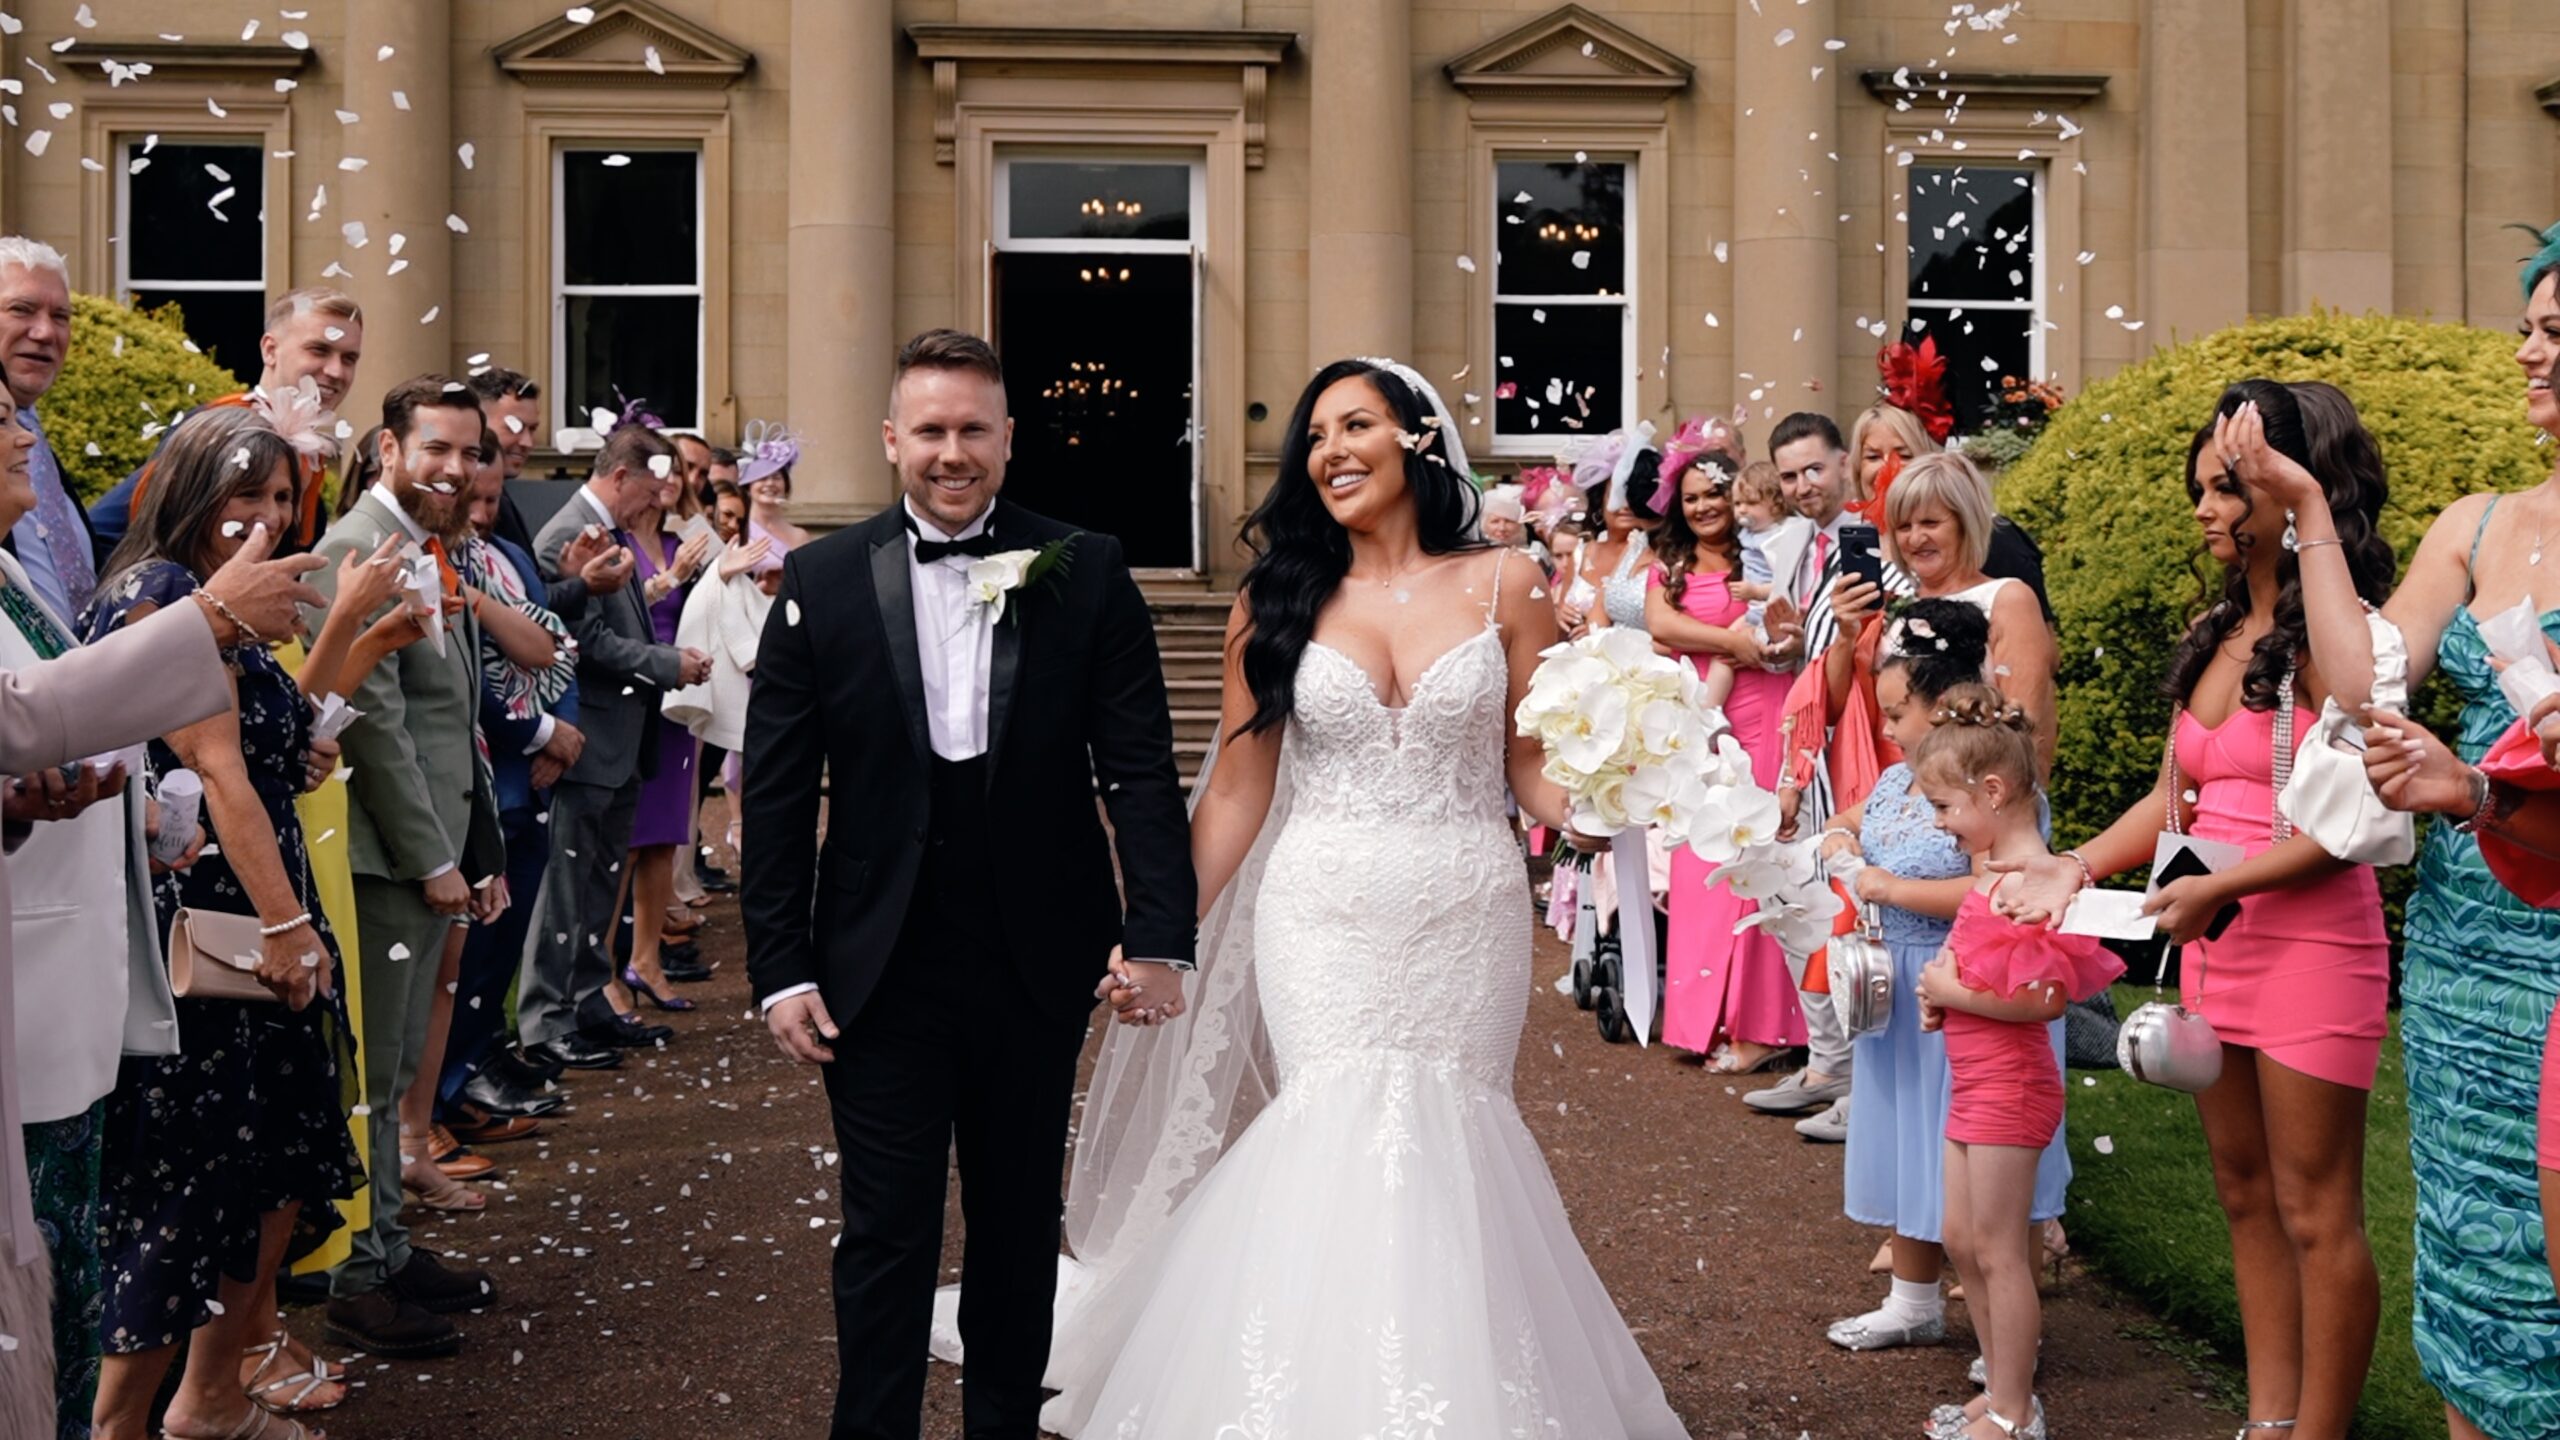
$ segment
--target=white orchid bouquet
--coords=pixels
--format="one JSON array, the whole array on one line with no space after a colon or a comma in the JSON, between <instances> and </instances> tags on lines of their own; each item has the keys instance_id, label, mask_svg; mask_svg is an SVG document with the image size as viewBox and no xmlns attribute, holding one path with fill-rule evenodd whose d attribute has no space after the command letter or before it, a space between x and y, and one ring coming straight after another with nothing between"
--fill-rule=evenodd
<instances>
[{"instance_id":1,"label":"white orchid bouquet","mask_svg":"<svg viewBox=\"0 0 2560 1440\"><path fill-rule=\"evenodd\" d=\"M1720 710L1705 701L1702 681L1690 664L1658 655L1642 631L1611 627L1547 650L1514 717L1519 734L1539 739L1548 757L1543 773L1564 790L1571 805L1570 825L1583 834L1606 839L1631 828L1654 827L1675 843L1690 842L1709 861L1724 859L1731 845L1759 843L1774 832L1778 820L1776 799L1751 782L1749 758L1732 736Z\"/></svg>"},{"instance_id":2,"label":"white orchid bouquet","mask_svg":"<svg viewBox=\"0 0 2560 1440\"><path fill-rule=\"evenodd\" d=\"M1824 876L1814 840L1779 843L1779 797L1754 781L1749 758L1718 709L1706 702L1702 681L1691 664L1659 655L1646 634L1626 627L1610 627L1547 650L1514 717L1519 733L1539 739L1546 752L1545 776L1566 791L1572 829L1601 839L1649 826L1717 868L1708 883L1729 883L1737 896L1757 902L1760 910L1742 923L1764 927L1796 954L1820 949L1842 904Z\"/></svg>"}]
</instances>

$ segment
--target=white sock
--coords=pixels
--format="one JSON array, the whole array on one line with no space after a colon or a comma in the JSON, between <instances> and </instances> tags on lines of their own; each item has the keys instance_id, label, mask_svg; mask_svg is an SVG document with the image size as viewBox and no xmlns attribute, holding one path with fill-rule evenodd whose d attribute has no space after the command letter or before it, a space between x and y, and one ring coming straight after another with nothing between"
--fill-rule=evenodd
<instances>
[{"instance_id":1,"label":"white sock","mask_svg":"<svg viewBox=\"0 0 2560 1440\"><path fill-rule=\"evenodd\" d=\"M1906 1323L1912 1323L1941 1318L1944 1313L1944 1299L1939 1286L1933 1283L1908 1281L1897 1277L1892 1280L1891 1292L1882 1309Z\"/></svg>"}]
</instances>

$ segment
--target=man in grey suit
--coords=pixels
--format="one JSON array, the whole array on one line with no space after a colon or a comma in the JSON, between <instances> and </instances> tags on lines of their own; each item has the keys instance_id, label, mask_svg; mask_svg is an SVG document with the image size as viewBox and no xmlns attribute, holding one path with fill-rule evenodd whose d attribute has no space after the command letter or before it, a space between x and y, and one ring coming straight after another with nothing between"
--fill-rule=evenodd
<instances>
[{"instance_id":1,"label":"man in grey suit","mask_svg":"<svg viewBox=\"0 0 2560 1440\"><path fill-rule=\"evenodd\" d=\"M453 926L492 917L503 892L479 884L505 871L494 801L474 744L479 702L479 634L467 610L449 606L442 642L410 645L376 666L348 699L362 715L341 737L350 798L349 851L356 892L364 1016L362 1042L365 1104L370 1108L371 1224L352 1237L352 1253L333 1273L327 1327L330 1338L382 1356L451 1355L462 1337L445 1315L488 1305L495 1297L485 1272L448 1266L432 1253L412 1246L403 1215L397 1100L416 1076L426 1043L440 960ZM404 541L403 556L425 555L440 572L442 599L457 589L441 540L463 500L483 427L476 397L458 381L427 374L396 386L384 399L380 479L323 537L314 551L328 562L315 579L324 592L334 591L337 567L348 554L370 555L388 538Z\"/></svg>"},{"instance_id":2,"label":"man in grey suit","mask_svg":"<svg viewBox=\"0 0 2560 1440\"><path fill-rule=\"evenodd\" d=\"M620 869L629 849L641 781L656 752L662 693L708 678L710 658L700 650L657 644L639 588L626 583L601 593L583 585L554 588L552 597L576 632L583 752L552 792L549 827L551 851L519 978L518 1018L526 1054L537 1064L599 1070L619 1065L621 1049L658 1043L674 1033L616 1012L604 994L612 973L611 942ZM610 537L628 574L629 524L652 506L677 460L668 438L640 424L627 424L611 433L593 464L589 480L540 530L533 550L547 584L561 585L564 553L583 535Z\"/></svg>"}]
</instances>

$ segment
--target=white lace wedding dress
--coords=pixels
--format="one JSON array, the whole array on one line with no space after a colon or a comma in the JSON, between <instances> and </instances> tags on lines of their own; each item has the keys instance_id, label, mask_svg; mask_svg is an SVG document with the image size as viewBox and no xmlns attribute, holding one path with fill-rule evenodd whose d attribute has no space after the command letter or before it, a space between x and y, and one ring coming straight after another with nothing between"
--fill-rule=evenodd
<instances>
[{"instance_id":1,"label":"white lace wedding dress","mask_svg":"<svg viewBox=\"0 0 2560 1440\"><path fill-rule=\"evenodd\" d=\"M1340 653L1311 644L1301 662L1288 741L1295 804L1271 846L1254 922L1256 982L1280 1082L1277 1094L1135 1257L1119 1263L1058 1327L1045 1425L1077 1440L1448 1440L1513 1437L1679 1440L1686 1433L1579 1246L1540 1152L1518 1115L1511 1088L1530 986L1531 904L1505 810L1508 661L1491 623L1428 667L1401 711L1381 704L1365 671Z\"/></svg>"}]
</instances>

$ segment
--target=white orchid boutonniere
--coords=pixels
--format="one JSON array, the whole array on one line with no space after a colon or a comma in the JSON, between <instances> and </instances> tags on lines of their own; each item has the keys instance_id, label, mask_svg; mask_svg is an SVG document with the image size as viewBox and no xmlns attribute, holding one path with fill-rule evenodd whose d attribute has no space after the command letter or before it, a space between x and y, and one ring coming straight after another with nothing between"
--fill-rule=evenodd
<instances>
[{"instance_id":1,"label":"white orchid boutonniere","mask_svg":"<svg viewBox=\"0 0 2560 1440\"><path fill-rule=\"evenodd\" d=\"M966 582L971 600L992 610L994 621L1002 622L1012 595L1063 571L1071 555L1074 539L1071 535L1036 549L1006 551L973 560L966 571Z\"/></svg>"}]
</instances>

